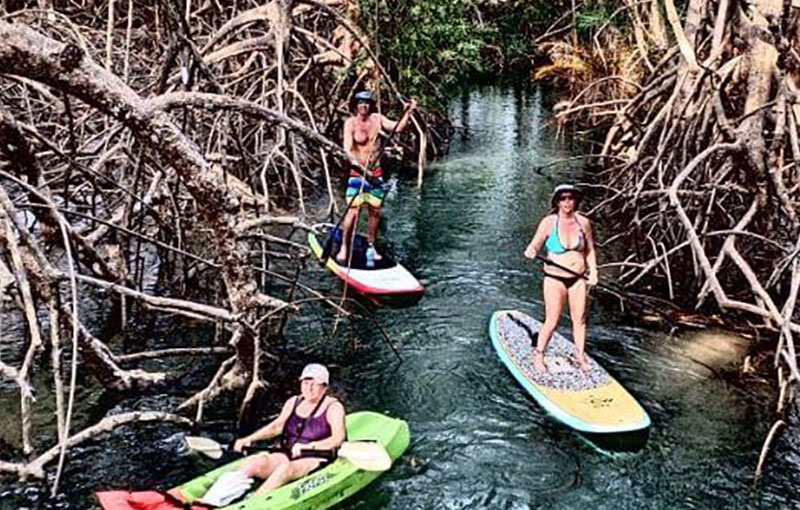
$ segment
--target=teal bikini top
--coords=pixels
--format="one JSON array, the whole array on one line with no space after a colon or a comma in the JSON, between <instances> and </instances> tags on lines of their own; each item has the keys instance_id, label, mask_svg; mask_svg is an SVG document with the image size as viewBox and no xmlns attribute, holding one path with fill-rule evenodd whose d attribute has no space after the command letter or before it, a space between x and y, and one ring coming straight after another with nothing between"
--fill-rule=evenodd
<instances>
[{"instance_id":1,"label":"teal bikini top","mask_svg":"<svg viewBox=\"0 0 800 510\"><path fill-rule=\"evenodd\" d=\"M558 231L559 219L557 215L556 220L546 241L545 246L548 252L552 254L563 254L569 251L583 252L585 248L585 234L577 219L575 220L578 224L580 231L578 239L575 246L566 248L560 240Z\"/></svg>"}]
</instances>

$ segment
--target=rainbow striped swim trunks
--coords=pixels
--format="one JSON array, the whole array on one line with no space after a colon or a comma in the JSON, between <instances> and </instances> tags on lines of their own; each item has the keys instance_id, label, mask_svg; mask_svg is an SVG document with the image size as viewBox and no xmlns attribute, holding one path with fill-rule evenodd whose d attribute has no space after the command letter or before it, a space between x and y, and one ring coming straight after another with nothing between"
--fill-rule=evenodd
<instances>
[{"instance_id":1,"label":"rainbow striped swim trunks","mask_svg":"<svg viewBox=\"0 0 800 510\"><path fill-rule=\"evenodd\" d=\"M365 180L361 177L350 177L348 183L345 196L348 203L352 200L351 207L358 207L365 203L370 207L381 208L385 195L384 186L384 182L382 178L373 178L371 183ZM362 181L363 183L363 191L362 188Z\"/></svg>"}]
</instances>

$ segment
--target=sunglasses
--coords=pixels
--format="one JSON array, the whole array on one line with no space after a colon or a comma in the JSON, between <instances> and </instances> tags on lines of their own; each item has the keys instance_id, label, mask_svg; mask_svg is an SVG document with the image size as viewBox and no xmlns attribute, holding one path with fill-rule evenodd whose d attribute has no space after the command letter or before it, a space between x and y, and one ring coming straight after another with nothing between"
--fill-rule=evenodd
<instances>
[{"instance_id":1,"label":"sunglasses","mask_svg":"<svg viewBox=\"0 0 800 510\"><path fill-rule=\"evenodd\" d=\"M576 195L572 194L563 194L558 197L558 201L570 200L574 200L573 201L577 199Z\"/></svg>"}]
</instances>

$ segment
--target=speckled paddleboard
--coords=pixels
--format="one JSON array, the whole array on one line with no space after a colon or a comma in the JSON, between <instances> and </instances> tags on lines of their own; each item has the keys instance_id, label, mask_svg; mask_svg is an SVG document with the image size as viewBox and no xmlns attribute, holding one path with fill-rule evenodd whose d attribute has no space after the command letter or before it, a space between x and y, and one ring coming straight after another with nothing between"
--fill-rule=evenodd
<instances>
[{"instance_id":1,"label":"speckled paddleboard","mask_svg":"<svg viewBox=\"0 0 800 510\"><path fill-rule=\"evenodd\" d=\"M554 333L545 352L545 362L549 370L542 374L534 372L532 365L533 347L541 322L519 311L497 311L491 317L489 327L491 340L502 361L532 397L556 419L577 430L590 433L620 433L646 429L650 424L649 416L634 398L601 366L587 355L586 360L590 367L588 372L581 371L574 359L574 345L558 333Z\"/></svg>"}]
</instances>

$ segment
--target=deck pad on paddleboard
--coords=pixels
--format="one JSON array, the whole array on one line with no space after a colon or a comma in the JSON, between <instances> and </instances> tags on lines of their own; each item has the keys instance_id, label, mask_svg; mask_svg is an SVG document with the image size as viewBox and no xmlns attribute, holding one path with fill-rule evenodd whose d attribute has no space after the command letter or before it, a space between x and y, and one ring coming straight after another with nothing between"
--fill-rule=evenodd
<instances>
[{"instance_id":1,"label":"deck pad on paddleboard","mask_svg":"<svg viewBox=\"0 0 800 510\"><path fill-rule=\"evenodd\" d=\"M574 345L561 335L555 332L548 345L545 358L549 370L544 373L538 373L533 370L533 355L532 342L535 342L542 324L526 315L506 314L499 318L500 340L504 350L508 353L524 376L536 385L554 389L575 391L595 388L608 384L611 376L587 354L586 361L590 368L588 372L580 371L574 356Z\"/></svg>"},{"instance_id":2,"label":"deck pad on paddleboard","mask_svg":"<svg viewBox=\"0 0 800 510\"><path fill-rule=\"evenodd\" d=\"M366 253L369 245L367 239L364 235L357 233L353 236L352 245L352 253L345 262L335 259L341 249L342 235L342 229L335 229L328 225L323 224L314 226L318 233L314 236L316 241L321 247L326 243L330 242L331 245L330 257L340 266L347 266L351 269L359 270L378 271L392 268L398 265L396 261L389 255L385 253L381 253L381 259L374 261L372 267L368 267ZM332 237L329 242L328 237Z\"/></svg>"},{"instance_id":3,"label":"deck pad on paddleboard","mask_svg":"<svg viewBox=\"0 0 800 510\"><path fill-rule=\"evenodd\" d=\"M533 346L542 323L519 311L499 311L494 313L490 321L490 334L494 346L503 362L525 389L554 417L571 427L584 432L599 433L630 432L648 427L650 423L648 415L633 397L600 365L587 354L586 359L589 369L586 373L578 367L574 355L574 345L557 332L553 334L545 353L546 373L538 373L533 370Z\"/></svg>"}]
</instances>

